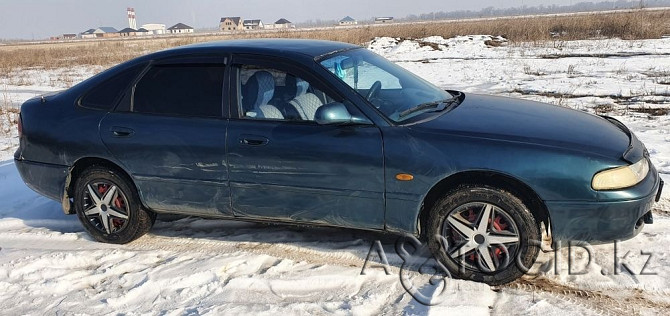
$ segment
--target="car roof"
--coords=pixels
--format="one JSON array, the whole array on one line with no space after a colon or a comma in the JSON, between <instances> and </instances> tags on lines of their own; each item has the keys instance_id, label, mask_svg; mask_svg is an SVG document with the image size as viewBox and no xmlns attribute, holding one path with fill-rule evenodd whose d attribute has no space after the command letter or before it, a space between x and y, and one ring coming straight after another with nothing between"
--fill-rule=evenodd
<instances>
[{"instance_id":1,"label":"car roof","mask_svg":"<svg viewBox=\"0 0 670 316\"><path fill-rule=\"evenodd\" d=\"M297 55L306 55L313 58L337 51L351 49L361 47L356 45L340 42L320 40L290 39L251 39L247 40L229 40L208 42L182 46L170 49L154 54L154 57L166 57L179 54L188 53L222 52L231 53L254 54L261 54L287 57L291 57Z\"/></svg>"}]
</instances>

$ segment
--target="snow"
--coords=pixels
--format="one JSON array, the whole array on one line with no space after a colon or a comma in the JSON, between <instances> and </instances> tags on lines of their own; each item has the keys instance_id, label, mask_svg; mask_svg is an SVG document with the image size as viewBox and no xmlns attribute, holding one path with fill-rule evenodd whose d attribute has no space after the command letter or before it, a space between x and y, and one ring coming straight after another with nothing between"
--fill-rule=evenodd
<instances>
[{"instance_id":1,"label":"snow","mask_svg":"<svg viewBox=\"0 0 670 316\"><path fill-rule=\"evenodd\" d=\"M655 224L646 226L636 238L616 244L617 257L634 273L614 268L614 244L591 246L591 264L585 251L577 248L541 254L533 271L537 274L500 288L467 281L450 280L445 284L430 285L429 276L416 267L401 269L403 261L394 251L395 236L331 228L311 228L188 218L175 221L161 217L150 233L129 245L111 245L94 242L83 230L76 217L63 215L59 204L36 194L23 184L11 160L17 144L17 129L0 114L0 224L0 309L6 314L45 313L100 314L304 314L367 315L372 314L441 315L446 313L557 315L630 314L660 314L670 309L670 197L668 189L654 209ZM670 178L670 116L642 114L641 109L670 109L670 38L632 41L619 40L563 41L511 44L503 38L477 35L445 39L435 36L417 40L377 38L367 47L443 88L537 100L591 112L606 112L624 121L648 147L652 160L667 182ZM26 99L50 91L66 88L102 69L81 67L73 69L25 69L0 80L2 106L15 108ZM376 254L362 276L361 271L373 241L380 240L390 263L390 275L386 274ZM400 275L439 305L428 307L413 299L403 288ZM567 262L571 256L574 269L586 274L570 275Z\"/></svg>"}]
</instances>

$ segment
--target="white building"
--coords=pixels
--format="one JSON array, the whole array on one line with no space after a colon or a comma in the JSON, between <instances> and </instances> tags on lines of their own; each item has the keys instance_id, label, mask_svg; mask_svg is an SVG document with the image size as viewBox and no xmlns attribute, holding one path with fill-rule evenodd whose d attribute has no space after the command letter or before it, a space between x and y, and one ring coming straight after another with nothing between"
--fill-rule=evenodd
<instances>
[{"instance_id":1,"label":"white building","mask_svg":"<svg viewBox=\"0 0 670 316\"><path fill-rule=\"evenodd\" d=\"M143 28L141 28L137 30L136 35L139 36L143 36L149 35L153 34L149 31Z\"/></svg>"},{"instance_id":2,"label":"white building","mask_svg":"<svg viewBox=\"0 0 670 316\"><path fill-rule=\"evenodd\" d=\"M94 35L95 29L90 29L79 34L82 39L87 39L96 38L96 37L95 33Z\"/></svg>"},{"instance_id":3,"label":"white building","mask_svg":"<svg viewBox=\"0 0 670 316\"><path fill-rule=\"evenodd\" d=\"M165 34L166 32L166 25L164 24L145 24L141 26L141 28L146 30L151 34L158 35Z\"/></svg>"},{"instance_id":4,"label":"white building","mask_svg":"<svg viewBox=\"0 0 670 316\"><path fill-rule=\"evenodd\" d=\"M295 27L292 22L291 22L284 18L281 18L274 23L274 29L284 29L295 28Z\"/></svg>"},{"instance_id":5,"label":"white building","mask_svg":"<svg viewBox=\"0 0 670 316\"><path fill-rule=\"evenodd\" d=\"M251 20L244 20L243 22L243 26L245 30L253 30L262 29L265 27L264 26L263 22L259 19L253 19Z\"/></svg>"},{"instance_id":6,"label":"white building","mask_svg":"<svg viewBox=\"0 0 670 316\"><path fill-rule=\"evenodd\" d=\"M167 32L171 34L178 34L193 33L194 29L191 27L182 23L178 23L173 26L167 29Z\"/></svg>"},{"instance_id":7,"label":"white building","mask_svg":"<svg viewBox=\"0 0 670 316\"><path fill-rule=\"evenodd\" d=\"M338 23L338 25L343 26L350 25L354 25L358 24L356 20L349 16L344 17L346 18L341 19Z\"/></svg>"},{"instance_id":8,"label":"white building","mask_svg":"<svg viewBox=\"0 0 670 316\"><path fill-rule=\"evenodd\" d=\"M393 17L378 17L374 19L374 23L380 24L383 23L393 23L394 19Z\"/></svg>"}]
</instances>

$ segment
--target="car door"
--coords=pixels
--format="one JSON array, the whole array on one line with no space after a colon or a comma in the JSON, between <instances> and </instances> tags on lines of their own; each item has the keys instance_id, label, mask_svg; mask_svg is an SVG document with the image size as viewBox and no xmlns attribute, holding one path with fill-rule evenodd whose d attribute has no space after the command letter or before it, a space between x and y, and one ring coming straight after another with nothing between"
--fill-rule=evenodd
<instances>
[{"instance_id":1,"label":"car door","mask_svg":"<svg viewBox=\"0 0 670 316\"><path fill-rule=\"evenodd\" d=\"M384 228L384 181L382 139L380 130L372 124L343 126L319 125L313 119L315 108L328 102L343 101L320 80L309 72L287 62L248 57L235 59L231 68L231 119L229 123L227 142L232 205L237 216L266 218L352 227L379 229ZM352 105L348 104L350 111L357 111Z\"/></svg>"},{"instance_id":2,"label":"car door","mask_svg":"<svg viewBox=\"0 0 670 316\"><path fill-rule=\"evenodd\" d=\"M227 122L223 117L224 99L225 57L182 57L152 62L134 83L115 111L109 113L100 123L100 135L107 148L130 174L138 188L145 204L151 209L189 214L216 215L231 215L225 147Z\"/></svg>"}]
</instances>

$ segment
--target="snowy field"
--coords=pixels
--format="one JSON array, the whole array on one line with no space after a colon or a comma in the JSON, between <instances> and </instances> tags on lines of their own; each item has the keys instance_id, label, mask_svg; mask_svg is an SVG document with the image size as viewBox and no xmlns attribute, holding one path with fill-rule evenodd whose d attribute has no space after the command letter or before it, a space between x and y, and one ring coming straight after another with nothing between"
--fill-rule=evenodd
<instances>
[{"instance_id":1,"label":"snowy field","mask_svg":"<svg viewBox=\"0 0 670 316\"><path fill-rule=\"evenodd\" d=\"M173 221L159 220L150 234L126 246L96 243L84 232L76 217L63 215L58 203L39 196L23 184L11 160L17 142L15 128L0 120L0 210L0 310L2 314L156 314L163 315L238 314L431 315L460 314L597 315L601 314L650 315L667 314L670 306L670 193L665 194L654 210L655 224L646 226L637 238L612 245L593 246L590 265L585 251L572 249L573 273L568 273L568 251L541 253L535 275L506 286L494 287L467 281L449 280L445 289L429 285L429 275L417 268L401 269L403 261L393 250L396 237L349 230L268 225L190 218ZM505 40L481 35L448 39L433 37L417 40L376 39L368 47L441 87L542 101L595 113L609 113L626 123L648 147L652 160L666 180L670 179L670 40L604 40L531 43L508 45ZM6 106L16 106L32 96L67 87L95 73L99 68L25 70L0 80L0 101ZM361 273L368 251L375 240L380 240L390 263L389 276L378 263L368 267ZM423 306L403 289L401 274L424 295L433 298L439 305Z\"/></svg>"}]
</instances>

